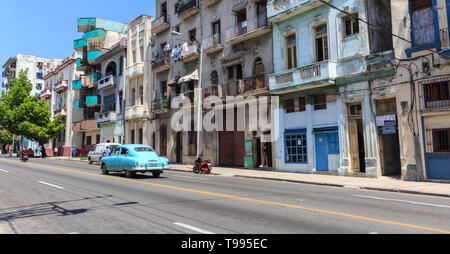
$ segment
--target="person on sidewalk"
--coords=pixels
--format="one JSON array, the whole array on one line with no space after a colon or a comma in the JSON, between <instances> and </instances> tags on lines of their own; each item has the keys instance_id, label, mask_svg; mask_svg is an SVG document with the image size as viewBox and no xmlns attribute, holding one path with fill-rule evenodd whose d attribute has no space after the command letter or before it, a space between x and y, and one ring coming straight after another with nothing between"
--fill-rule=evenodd
<instances>
[{"instance_id":1,"label":"person on sidewalk","mask_svg":"<svg viewBox=\"0 0 450 254\"><path fill-rule=\"evenodd\" d=\"M13 145L10 145L9 148L9 157L12 157L13 151Z\"/></svg>"},{"instance_id":2,"label":"person on sidewalk","mask_svg":"<svg viewBox=\"0 0 450 254\"><path fill-rule=\"evenodd\" d=\"M263 147L262 166L261 164L260 168L265 168L269 167L268 160L268 154L269 150L268 143L266 142L264 142Z\"/></svg>"},{"instance_id":3,"label":"person on sidewalk","mask_svg":"<svg viewBox=\"0 0 450 254\"><path fill-rule=\"evenodd\" d=\"M72 148L72 158L75 158L76 156L76 149L74 145Z\"/></svg>"}]
</instances>

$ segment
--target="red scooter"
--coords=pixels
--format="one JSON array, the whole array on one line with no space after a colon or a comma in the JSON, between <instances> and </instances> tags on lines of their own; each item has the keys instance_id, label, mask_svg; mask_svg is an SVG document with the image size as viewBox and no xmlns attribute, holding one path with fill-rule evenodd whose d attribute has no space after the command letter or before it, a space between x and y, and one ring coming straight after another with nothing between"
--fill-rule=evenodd
<instances>
[{"instance_id":1,"label":"red scooter","mask_svg":"<svg viewBox=\"0 0 450 254\"><path fill-rule=\"evenodd\" d=\"M212 169L212 165L211 161L208 160L202 161L201 158L198 158L195 162L194 164L193 171L196 174L202 173L206 174L210 174Z\"/></svg>"}]
</instances>

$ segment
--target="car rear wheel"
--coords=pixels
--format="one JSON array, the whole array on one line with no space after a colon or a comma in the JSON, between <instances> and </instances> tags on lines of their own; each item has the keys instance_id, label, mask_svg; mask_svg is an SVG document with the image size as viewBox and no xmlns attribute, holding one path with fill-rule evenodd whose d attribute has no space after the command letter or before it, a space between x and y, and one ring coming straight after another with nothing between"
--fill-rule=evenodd
<instances>
[{"instance_id":1,"label":"car rear wheel","mask_svg":"<svg viewBox=\"0 0 450 254\"><path fill-rule=\"evenodd\" d=\"M103 163L101 167L102 171L102 174L107 175L109 174L109 171L107 169L106 164Z\"/></svg>"},{"instance_id":2,"label":"car rear wheel","mask_svg":"<svg viewBox=\"0 0 450 254\"><path fill-rule=\"evenodd\" d=\"M153 172L155 173L151 173L153 174L153 178L159 178L160 176L160 172Z\"/></svg>"},{"instance_id":3,"label":"car rear wheel","mask_svg":"<svg viewBox=\"0 0 450 254\"><path fill-rule=\"evenodd\" d=\"M136 174L137 173L127 170L125 172L125 176L128 178L133 178Z\"/></svg>"},{"instance_id":4,"label":"car rear wheel","mask_svg":"<svg viewBox=\"0 0 450 254\"><path fill-rule=\"evenodd\" d=\"M91 164L92 164L92 161L90 157L88 157L88 163Z\"/></svg>"}]
</instances>

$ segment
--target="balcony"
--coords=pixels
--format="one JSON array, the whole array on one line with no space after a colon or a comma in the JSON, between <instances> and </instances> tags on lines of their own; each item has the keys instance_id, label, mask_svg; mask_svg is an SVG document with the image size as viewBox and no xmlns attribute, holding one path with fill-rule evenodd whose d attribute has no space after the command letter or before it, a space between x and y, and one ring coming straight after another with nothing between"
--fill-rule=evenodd
<instances>
[{"instance_id":1,"label":"balcony","mask_svg":"<svg viewBox=\"0 0 450 254\"><path fill-rule=\"evenodd\" d=\"M100 76L100 73L95 72L86 75L82 75L82 81L84 78L85 82L85 86L90 88L97 84L99 80Z\"/></svg>"},{"instance_id":2,"label":"balcony","mask_svg":"<svg viewBox=\"0 0 450 254\"><path fill-rule=\"evenodd\" d=\"M158 34L165 31L170 28L169 17L168 15L162 15L162 16L156 19L152 22L152 32L156 34Z\"/></svg>"},{"instance_id":3,"label":"balcony","mask_svg":"<svg viewBox=\"0 0 450 254\"><path fill-rule=\"evenodd\" d=\"M248 1L249 0L233 0L233 5L231 10L234 12L237 12L242 10L247 7L246 6Z\"/></svg>"},{"instance_id":4,"label":"balcony","mask_svg":"<svg viewBox=\"0 0 450 254\"><path fill-rule=\"evenodd\" d=\"M116 87L117 83L117 78L115 76L111 75L110 75L98 81L98 88L99 92L100 90L112 87Z\"/></svg>"},{"instance_id":5,"label":"balcony","mask_svg":"<svg viewBox=\"0 0 450 254\"><path fill-rule=\"evenodd\" d=\"M203 40L203 44L204 52L207 54L212 54L220 51L224 49L224 47L221 42L221 35L219 34L215 34L213 35L212 35Z\"/></svg>"},{"instance_id":6,"label":"balcony","mask_svg":"<svg viewBox=\"0 0 450 254\"><path fill-rule=\"evenodd\" d=\"M104 42L106 35L106 30L99 28L86 32L84 35L84 40L90 43L101 42L99 43Z\"/></svg>"},{"instance_id":7,"label":"balcony","mask_svg":"<svg viewBox=\"0 0 450 254\"><path fill-rule=\"evenodd\" d=\"M142 118L147 116L147 111L143 105L137 105L135 106L129 107L125 109L125 119L128 120L139 118Z\"/></svg>"},{"instance_id":8,"label":"balcony","mask_svg":"<svg viewBox=\"0 0 450 254\"><path fill-rule=\"evenodd\" d=\"M76 67L78 72L79 71L86 71L88 63L87 61L81 58L77 58Z\"/></svg>"},{"instance_id":9,"label":"balcony","mask_svg":"<svg viewBox=\"0 0 450 254\"><path fill-rule=\"evenodd\" d=\"M77 21L78 28L78 32L88 32L93 30L97 28L113 31L121 33L127 33L128 27L128 25L119 22L101 19L99 18L79 18Z\"/></svg>"},{"instance_id":10,"label":"balcony","mask_svg":"<svg viewBox=\"0 0 450 254\"><path fill-rule=\"evenodd\" d=\"M74 49L77 51L81 51L79 52L83 51L83 48L87 46L87 43L85 39L83 38L84 39L79 39L74 41Z\"/></svg>"},{"instance_id":11,"label":"balcony","mask_svg":"<svg viewBox=\"0 0 450 254\"><path fill-rule=\"evenodd\" d=\"M116 122L118 119L118 114L115 112L108 112L104 113L96 113L95 116L96 114L97 123L99 124L103 124L107 123Z\"/></svg>"},{"instance_id":12,"label":"balcony","mask_svg":"<svg viewBox=\"0 0 450 254\"><path fill-rule=\"evenodd\" d=\"M144 75L144 63L135 63L134 65L130 66L127 67L126 72L126 77L128 78L132 78L138 76Z\"/></svg>"},{"instance_id":13,"label":"balcony","mask_svg":"<svg viewBox=\"0 0 450 254\"><path fill-rule=\"evenodd\" d=\"M202 3L204 7L209 7L214 5L220 2L222 0L202 0Z\"/></svg>"},{"instance_id":14,"label":"balcony","mask_svg":"<svg viewBox=\"0 0 450 254\"><path fill-rule=\"evenodd\" d=\"M152 104L152 110L151 110L153 114L165 114L170 113L170 100L168 99L157 100L155 99Z\"/></svg>"},{"instance_id":15,"label":"balcony","mask_svg":"<svg viewBox=\"0 0 450 254\"><path fill-rule=\"evenodd\" d=\"M61 93L67 90L68 88L68 81L66 80L62 81L61 81L57 83L54 89L57 93Z\"/></svg>"},{"instance_id":16,"label":"balcony","mask_svg":"<svg viewBox=\"0 0 450 254\"><path fill-rule=\"evenodd\" d=\"M198 6L197 0L190 0L188 1L184 1L186 2L179 4L178 2L175 6L176 10L176 14L177 14L179 18L184 20L198 13L200 10Z\"/></svg>"},{"instance_id":17,"label":"balcony","mask_svg":"<svg viewBox=\"0 0 450 254\"><path fill-rule=\"evenodd\" d=\"M319 87L327 86L335 83L336 73L336 63L331 61L323 61L318 63L284 71L276 73L270 75L269 78L270 89L272 93L276 94L280 94L294 91L298 91L308 89Z\"/></svg>"},{"instance_id":18,"label":"balcony","mask_svg":"<svg viewBox=\"0 0 450 254\"><path fill-rule=\"evenodd\" d=\"M178 60L184 63L188 63L193 61L199 59L200 55L200 53L198 49L197 45L194 44L189 46L187 51L185 52L183 52L183 54L180 60Z\"/></svg>"},{"instance_id":19,"label":"balcony","mask_svg":"<svg viewBox=\"0 0 450 254\"><path fill-rule=\"evenodd\" d=\"M100 106L101 103L99 102L101 101L100 96L96 95L91 95L93 96L86 96L86 105L87 107L91 107Z\"/></svg>"},{"instance_id":20,"label":"balcony","mask_svg":"<svg viewBox=\"0 0 450 254\"><path fill-rule=\"evenodd\" d=\"M72 90L78 90L83 88L82 81L80 80L75 80L73 81L72 82Z\"/></svg>"},{"instance_id":21,"label":"balcony","mask_svg":"<svg viewBox=\"0 0 450 254\"><path fill-rule=\"evenodd\" d=\"M152 71L155 73L160 73L169 70L171 67L170 59L169 56L160 56L156 58L155 58L153 62L152 63Z\"/></svg>"},{"instance_id":22,"label":"balcony","mask_svg":"<svg viewBox=\"0 0 450 254\"><path fill-rule=\"evenodd\" d=\"M230 28L225 31L225 35L227 39L225 42L229 45L235 45L239 43L265 35L271 32L272 29L268 22L266 15L260 15L255 18L242 22L241 22Z\"/></svg>"},{"instance_id":23,"label":"balcony","mask_svg":"<svg viewBox=\"0 0 450 254\"><path fill-rule=\"evenodd\" d=\"M54 111L54 117L58 117L56 116L60 115L64 118L67 117L67 111L65 107L64 108L57 110Z\"/></svg>"},{"instance_id":24,"label":"balcony","mask_svg":"<svg viewBox=\"0 0 450 254\"><path fill-rule=\"evenodd\" d=\"M42 97L47 100L48 100L52 97L52 93L51 93L50 89L46 88L48 89L45 89L42 93L41 97Z\"/></svg>"},{"instance_id":25,"label":"balcony","mask_svg":"<svg viewBox=\"0 0 450 254\"><path fill-rule=\"evenodd\" d=\"M267 7L269 21L274 23L283 21L291 17L301 14L305 12L323 5L322 1L316 0L274 0L268 2ZM328 3L332 0L324 0Z\"/></svg>"},{"instance_id":26,"label":"balcony","mask_svg":"<svg viewBox=\"0 0 450 254\"><path fill-rule=\"evenodd\" d=\"M96 119L92 119L90 120L83 120L79 122L72 123L72 131L75 132L80 132L96 130L98 129L98 125Z\"/></svg>"},{"instance_id":27,"label":"balcony","mask_svg":"<svg viewBox=\"0 0 450 254\"><path fill-rule=\"evenodd\" d=\"M97 58L98 58L102 55L102 51L100 50L95 50L91 51L88 51L87 54L87 60L89 64L96 64L96 62Z\"/></svg>"}]
</instances>

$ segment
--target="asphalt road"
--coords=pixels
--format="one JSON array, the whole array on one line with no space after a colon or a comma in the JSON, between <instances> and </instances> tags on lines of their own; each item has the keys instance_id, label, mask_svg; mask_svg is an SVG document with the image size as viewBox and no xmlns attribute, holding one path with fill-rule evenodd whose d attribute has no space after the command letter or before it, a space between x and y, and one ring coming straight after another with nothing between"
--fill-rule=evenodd
<instances>
[{"instance_id":1,"label":"asphalt road","mask_svg":"<svg viewBox=\"0 0 450 254\"><path fill-rule=\"evenodd\" d=\"M172 171L165 171L161 178L156 179L149 175L137 175L134 179L126 178L122 174L102 175L99 165L88 165L87 163L34 159L22 164L17 158L0 157L0 233L23 234L68 234L72 233L87 234L427 234L450 233L450 199L448 198L332 187L273 181L216 176L195 175L191 173Z\"/></svg>"}]
</instances>

